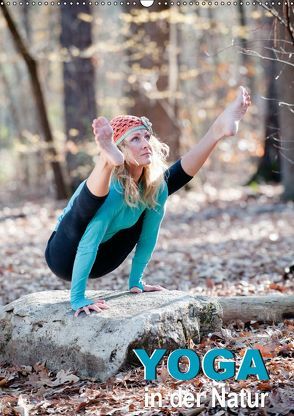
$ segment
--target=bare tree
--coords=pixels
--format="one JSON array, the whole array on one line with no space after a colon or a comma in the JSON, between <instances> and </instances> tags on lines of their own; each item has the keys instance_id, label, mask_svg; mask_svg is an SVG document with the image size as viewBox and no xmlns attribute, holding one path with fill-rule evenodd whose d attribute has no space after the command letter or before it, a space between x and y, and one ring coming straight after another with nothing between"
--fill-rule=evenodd
<instances>
[{"instance_id":1,"label":"bare tree","mask_svg":"<svg viewBox=\"0 0 294 416\"><path fill-rule=\"evenodd\" d=\"M272 17L265 16L263 20L265 30L268 37L268 41L266 41L266 56L271 59L260 59L263 71L266 88L265 105L264 134L265 132L264 149L264 155L259 159L256 171L248 182L248 184L255 182L281 182L281 170L279 144L280 140L278 94L278 87L276 77L278 74L278 69L277 62L275 58L274 47L274 40L271 34L274 23ZM244 50L248 50L247 44ZM242 54L242 56L249 56L245 54Z\"/></svg>"},{"instance_id":2,"label":"bare tree","mask_svg":"<svg viewBox=\"0 0 294 416\"><path fill-rule=\"evenodd\" d=\"M57 199L63 199L67 198L68 194L61 167L57 157L57 153L54 144L52 132L50 127L44 98L38 72L38 64L29 52L23 40L20 35L14 22L4 2L2 3L1 8L9 30L12 36L16 48L23 58L26 64L30 78L33 95L36 103L36 108L40 124L47 146L47 152L50 159L50 163L52 168L55 182Z\"/></svg>"},{"instance_id":3,"label":"bare tree","mask_svg":"<svg viewBox=\"0 0 294 416\"><path fill-rule=\"evenodd\" d=\"M95 82L95 76L94 67L91 58L84 54L92 44L91 21L92 23L91 6L87 3L75 3L69 7L67 4L61 5L61 35L60 39L62 47L66 50L66 57L63 64L64 94L64 107L66 136L68 145L66 157L72 188L75 189L83 178L84 174L80 171L83 166L91 165L92 159L81 145L83 145L91 135L91 124L96 115Z\"/></svg>"},{"instance_id":4,"label":"bare tree","mask_svg":"<svg viewBox=\"0 0 294 416\"><path fill-rule=\"evenodd\" d=\"M181 131L177 118L178 110L176 95L178 82L177 43L177 29L175 23L170 23L168 15L161 16L162 12L172 10L163 2L152 6L152 18L142 22L138 17L142 11L142 6L124 6L127 13L132 18L127 39L130 45L128 49L128 59L130 70L130 76L124 92L131 102L127 110L131 113L139 116L146 115L152 122L155 133L164 141L169 144L171 152L171 158L176 159L179 155L179 143Z\"/></svg>"},{"instance_id":5,"label":"bare tree","mask_svg":"<svg viewBox=\"0 0 294 416\"><path fill-rule=\"evenodd\" d=\"M281 2L281 5L276 4L274 11L276 28L275 51L277 57L284 61L284 63L278 62L279 73L278 78L279 115L280 125L280 147L281 163L282 181L284 188L283 198L286 200L294 200L294 137L293 133L294 129L294 105L293 101L294 93L294 79L293 74L294 54L294 9L290 4L289 0L286 2Z\"/></svg>"},{"instance_id":6,"label":"bare tree","mask_svg":"<svg viewBox=\"0 0 294 416\"><path fill-rule=\"evenodd\" d=\"M248 6L245 6L243 2L238 2L238 16L240 32L239 40L242 48L243 50L247 50L248 48L248 44L247 39L245 35L245 31L247 24L246 14L245 11ZM242 54L241 57L241 63L247 70L246 77L247 75L248 82L248 86L251 92L251 94L253 94L255 89L254 82L254 77L252 73L252 67L253 67L251 58L250 56L246 54Z\"/></svg>"},{"instance_id":7,"label":"bare tree","mask_svg":"<svg viewBox=\"0 0 294 416\"><path fill-rule=\"evenodd\" d=\"M284 188L283 198L287 200L294 200L294 183L293 179L294 169L294 150L293 121L294 105L293 101L294 79L293 74L294 58L294 29L293 25L294 17L294 11L289 0L271 7L264 4L260 5L272 15L272 21L274 25L274 31L273 42L264 48L263 54L253 50L243 50L243 52L260 58L265 61L266 74L272 78L269 84L269 93L266 123L267 123L267 131L264 156L260 162L257 173L261 173L262 168L270 166L272 179L274 174L278 177L280 171L282 181ZM278 164L280 159L280 169Z\"/></svg>"}]
</instances>

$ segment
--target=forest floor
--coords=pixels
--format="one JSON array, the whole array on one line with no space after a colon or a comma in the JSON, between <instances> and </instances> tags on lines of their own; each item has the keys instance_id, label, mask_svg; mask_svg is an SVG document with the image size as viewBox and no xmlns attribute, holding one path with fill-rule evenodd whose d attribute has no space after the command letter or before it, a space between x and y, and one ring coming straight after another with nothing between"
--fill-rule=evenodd
<instances>
[{"instance_id":1,"label":"forest floor","mask_svg":"<svg viewBox=\"0 0 294 416\"><path fill-rule=\"evenodd\" d=\"M156 250L145 274L145 281L162 285L169 289L179 289L195 295L222 296L243 295L294 294L293 276L287 268L293 263L294 203L280 200L281 187L264 185L254 191L246 186L222 189L210 188L209 192L181 191L170 197ZM237 321L225 326L221 332L209 334L195 348L201 357L211 348L227 348L234 351L238 362L248 347L260 349L270 376L270 381L259 381L254 377L242 382L231 379L223 383L227 392L237 392L247 387L252 392L270 392L263 408L224 408L218 405L212 408L211 391L213 386L218 389L223 386L201 374L189 382L179 382L169 376L164 364L158 370L158 379L154 382L144 382L143 368L131 368L113 377L107 383L99 383L92 379L81 379L70 371L51 372L40 362L32 366L20 366L4 363L0 366L0 415L18 415L114 415L213 415L237 414L242 415L288 415L294 407L293 321L288 320L273 325ZM65 202L55 202L45 199L22 203L14 201L0 208L0 306L10 302L25 294L52 289L69 289L69 283L60 280L51 273L44 260L44 248ZM192 409L173 407L168 402L159 409L144 408L144 396L146 385L150 392L161 392L164 398L180 388L194 393L202 391L207 394L200 407ZM128 274L131 261L129 257L116 271L104 277L89 281L88 289L126 290Z\"/></svg>"}]
</instances>

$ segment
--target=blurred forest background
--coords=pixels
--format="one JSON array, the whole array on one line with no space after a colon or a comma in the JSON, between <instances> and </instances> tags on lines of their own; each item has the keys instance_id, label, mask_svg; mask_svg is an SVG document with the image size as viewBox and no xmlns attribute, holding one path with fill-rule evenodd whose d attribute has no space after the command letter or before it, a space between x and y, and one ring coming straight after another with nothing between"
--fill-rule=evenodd
<instances>
[{"instance_id":1,"label":"blurred forest background","mask_svg":"<svg viewBox=\"0 0 294 416\"><path fill-rule=\"evenodd\" d=\"M91 129L92 120L100 114L110 118L125 113L148 116L158 136L171 147L170 164L201 138L218 115L235 96L239 85L245 85L250 91L252 104L240 126L237 137L222 140L193 181L170 197L156 249L145 273L146 282L198 296L217 296L288 295L294 293L293 240L294 208L294 113L293 74L294 58L293 5L287 0L282 5L243 3L216 6L203 2L198 5L187 2L174 6L154 3L150 8L114 3L107 5L56 5L0 5L0 305L4 305L26 294L45 290L70 289L70 283L55 277L45 262L44 253L47 242L67 199L81 180L85 179L94 164L97 151ZM190 415L189 411L170 409L144 411L143 369L131 369L103 384L83 381L69 372L50 373L43 365L20 367L0 364L0 414L78 414L80 410L92 415ZM240 361L246 348L258 348L265 358L272 379L267 382L249 379L241 386L256 391L267 391L271 393L263 413L270 415L288 415L293 406L293 322L289 319L279 323L233 322L219 333L213 333L203 339L196 349L204 355L211 348L230 348ZM126 291L131 261L129 257L117 270L98 279L90 279L87 289ZM209 397L213 383L203 375L188 387L209 392L200 415L225 414L223 408L210 408ZM156 387L160 391L173 391L175 384L162 369ZM232 380L226 384L227 391L240 391L241 383ZM260 415L260 409L242 409L244 415Z\"/></svg>"},{"instance_id":2,"label":"blurred forest background","mask_svg":"<svg viewBox=\"0 0 294 416\"><path fill-rule=\"evenodd\" d=\"M100 114L110 118L124 113L148 116L152 122L157 135L171 146L171 161L175 160L204 134L214 119L235 96L238 85L244 85L249 89L253 103L241 126L238 138L230 138L221 142L192 185L203 192L213 192L220 187L249 184L255 189L260 182L282 183L282 198L294 199L293 165L294 161L293 112L293 28L291 24L293 9L289 1L279 6L249 5L198 6L184 3L179 6L153 4L151 8L124 5L108 6L73 5L1 7L0 20L1 37L0 70L0 180L2 205L10 199L33 198L48 196L59 199L67 198L93 167L96 152L91 129L92 120Z\"/></svg>"}]
</instances>

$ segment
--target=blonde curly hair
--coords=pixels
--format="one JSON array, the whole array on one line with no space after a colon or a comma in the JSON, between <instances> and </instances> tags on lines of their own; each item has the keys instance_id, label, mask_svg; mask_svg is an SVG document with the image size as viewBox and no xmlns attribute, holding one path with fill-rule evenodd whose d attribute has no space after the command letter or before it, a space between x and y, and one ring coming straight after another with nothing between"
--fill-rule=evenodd
<instances>
[{"instance_id":1,"label":"blonde curly hair","mask_svg":"<svg viewBox=\"0 0 294 416\"><path fill-rule=\"evenodd\" d=\"M157 198L158 194L164 185L164 173L168 166L166 161L169 154L169 146L161 141L152 134L149 142L152 148L151 164L143 167L143 172L138 185L135 181L129 171L128 158L128 150L123 140L118 146L125 157L124 165L118 166L114 169L114 177L118 180L124 191L124 197L127 204L131 207L136 207L141 203L148 208L154 208L158 205Z\"/></svg>"}]
</instances>

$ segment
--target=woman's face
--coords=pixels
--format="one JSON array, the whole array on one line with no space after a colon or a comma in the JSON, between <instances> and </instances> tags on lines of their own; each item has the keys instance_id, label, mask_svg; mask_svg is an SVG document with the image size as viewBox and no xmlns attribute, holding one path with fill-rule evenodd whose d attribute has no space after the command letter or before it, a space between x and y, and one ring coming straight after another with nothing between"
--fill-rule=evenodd
<instances>
[{"instance_id":1,"label":"woman's face","mask_svg":"<svg viewBox=\"0 0 294 416\"><path fill-rule=\"evenodd\" d=\"M133 133L127 137L124 141L125 148L127 149L128 156L128 162L137 166L145 166L150 164L152 160L152 147L150 143L151 134L145 129Z\"/></svg>"}]
</instances>

